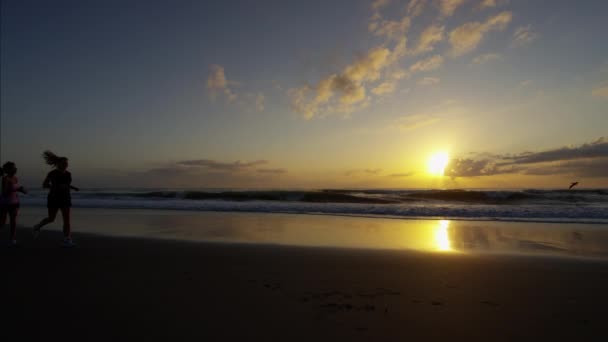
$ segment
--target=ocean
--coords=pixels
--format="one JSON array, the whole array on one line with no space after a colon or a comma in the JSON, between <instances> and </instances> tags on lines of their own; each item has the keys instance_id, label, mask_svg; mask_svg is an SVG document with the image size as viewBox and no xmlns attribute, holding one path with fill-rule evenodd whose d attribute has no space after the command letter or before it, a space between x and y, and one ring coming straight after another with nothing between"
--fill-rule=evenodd
<instances>
[{"instance_id":1,"label":"ocean","mask_svg":"<svg viewBox=\"0 0 608 342\"><path fill-rule=\"evenodd\" d=\"M73 192L73 207L92 208L179 210L217 212L234 212L316 214L392 218L471 220L491 220L537 222L582 223L608 223L608 189L552 190L527 189L513 190L433 190L339 189L307 190L162 189L84 189L79 192ZM36 189L21 198L22 205L28 207L44 207L46 203L46 190Z\"/></svg>"}]
</instances>

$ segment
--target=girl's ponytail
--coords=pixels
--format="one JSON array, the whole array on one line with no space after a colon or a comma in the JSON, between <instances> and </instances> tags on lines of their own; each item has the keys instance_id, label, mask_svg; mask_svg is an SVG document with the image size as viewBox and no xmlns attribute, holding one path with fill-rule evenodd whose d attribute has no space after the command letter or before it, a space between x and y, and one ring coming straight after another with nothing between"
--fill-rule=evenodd
<instances>
[{"instance_id":1,"label":"girl's ponytail","mask_svg":"<svg viewBox=\"0 0 608 342\"><path fill-rule=\"evenodd\" d=\"M43 152L42 156L46 163L47 164L54 167L57 167L59 163L63 160L66 160L67 158L58 156L52 152L48 150L47 150Z\"/></svg>"}]
</instances>

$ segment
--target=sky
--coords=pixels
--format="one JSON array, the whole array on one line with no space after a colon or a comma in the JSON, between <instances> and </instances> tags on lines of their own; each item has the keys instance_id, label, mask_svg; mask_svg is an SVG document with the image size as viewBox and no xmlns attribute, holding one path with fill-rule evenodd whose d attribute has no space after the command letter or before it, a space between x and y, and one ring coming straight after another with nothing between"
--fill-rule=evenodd
<instances>
[{"instance_id":1,"label":"sky","mask_svg":"<svg viewBox=\"0 0 608 342\"><path fill-rule=\"evenodd\" d=\"M561 188L575 181L588 188L608 187L608 30L607 1L532 0L335 0L113 1L3 1L1 9L0 93L1 97L0 160L17 162L22 183L38 186L48 169L40 155L46 148L69 158L75 184L85 187L297 188ZM429 160L439 154L449 158L442 173L429 173Z\"/></svg>"}]
</instances>

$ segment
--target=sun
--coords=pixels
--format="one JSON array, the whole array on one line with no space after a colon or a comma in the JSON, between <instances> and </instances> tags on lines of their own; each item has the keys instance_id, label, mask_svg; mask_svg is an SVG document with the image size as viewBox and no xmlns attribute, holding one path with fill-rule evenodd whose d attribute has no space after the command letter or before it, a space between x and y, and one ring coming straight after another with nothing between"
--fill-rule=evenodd
<instances>
[{"instance_id":1,"label":"sun","mask_svg":"<svg viewBox=\"0 0 608 342\"><path fill-rule=\"evenodd\" d=\"M438 176L443 176L445 169L448 164L449 160L449 156L447 152L437 152L430 157L428 161L428 171L431 175Z\"/></svg>"}]
</instances>

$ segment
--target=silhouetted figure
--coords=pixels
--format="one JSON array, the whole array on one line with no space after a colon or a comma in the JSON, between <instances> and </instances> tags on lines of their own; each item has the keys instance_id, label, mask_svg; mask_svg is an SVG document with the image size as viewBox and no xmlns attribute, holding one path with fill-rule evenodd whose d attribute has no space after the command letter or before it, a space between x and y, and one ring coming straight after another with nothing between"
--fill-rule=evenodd
<instances>
[{"instance_id":1,"label":"silhouetted figure","mask_svg":"<svg viewBox=\"0 0 608 342\"><path fill-rule=\"evenodd\" d=\"M574 187L580 183L578 182L574 182L570 184L572 185L569 186L569 190L573 188Z\"/></svg>"},{"instance_id":2,"label":"silhouetted figure","mask_svg":"<svg viewBox=\"0 0 608 342\"><path fill-rule=\"evenodd\" d=\"M18 194L18 192L27 193L24 187L19 184L19 180L16 176L17 170L16 164L9 161L4 164L0 169L1 180L0 207L0 227L5 226L7 215L10 220L10 234L9 238L10 244L14 246L17 244L16 235L17 218L20 205Z\"/></svg>"},{"instance_id":3,"label":"silhouetted figure","mask_svg":"<svg viewBox=\"0 0 608 342\"><path fill-rule=\"evenodd\" d=\"M70 219L71 199L70 190L80 191L77 187L71 185L72 180L71 173L67 171L68 165L68 158L64 157L60 157L48 150L43 153L43 157L48 165L51 165L54 169L48 173L43 183L43 188L50 189L47 200L48 217L43 219L41 222L34 226L34 238L38 237L41 227L54 221L59 210L61 210L63 221L64 247L70 247L74 246L71 237L71 224Z\"/></svg>"}]
</instances>

